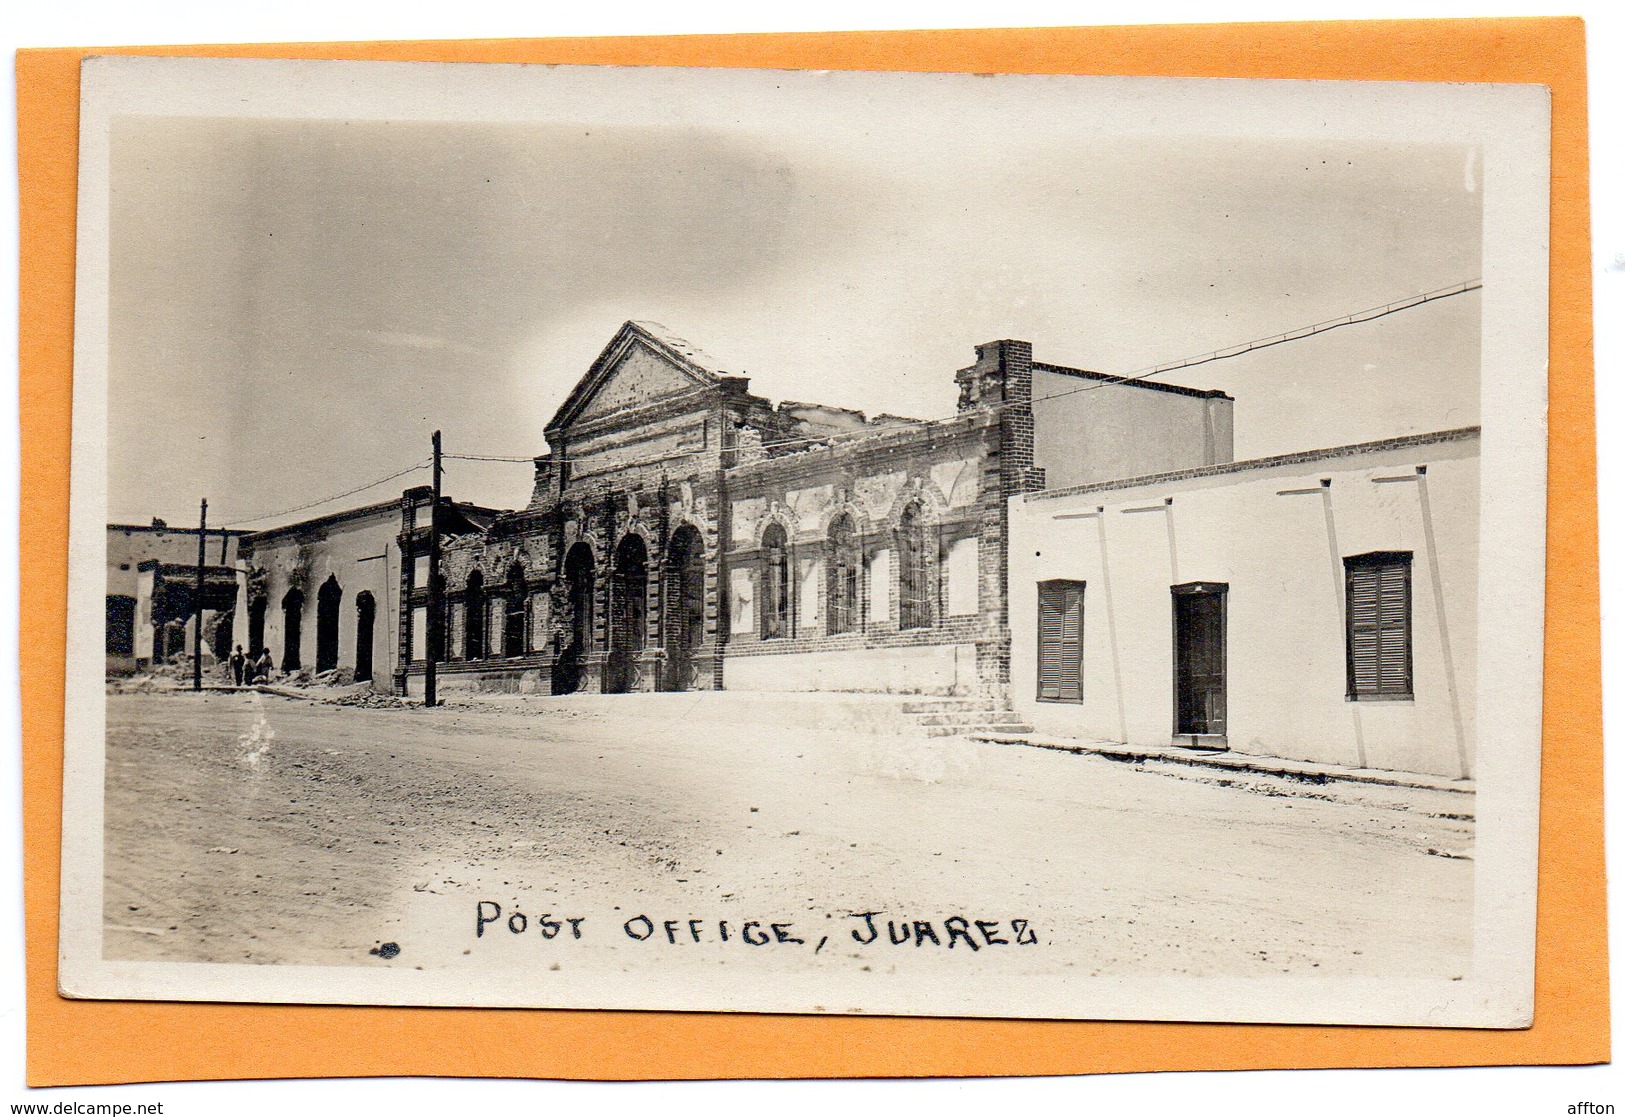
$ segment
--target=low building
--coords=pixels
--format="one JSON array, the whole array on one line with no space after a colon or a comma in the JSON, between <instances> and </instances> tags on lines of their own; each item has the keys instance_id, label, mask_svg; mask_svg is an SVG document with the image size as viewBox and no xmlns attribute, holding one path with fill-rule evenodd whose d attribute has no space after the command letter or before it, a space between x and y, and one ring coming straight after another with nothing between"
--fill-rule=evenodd
<instances>
[{"instance_id":1,"label":"low building","mask_svg":"<svg viewBox=\"0 0 1625 1117\"><path fill-rule=\"evenodd\" d=\"M394 499L245 535L239 545L245 595L234 639L252 655L270 647L275 670L286 675L326 675L338 682L373 682L378 689L390 690L398 662L399 590L403 576L398 535L402 502ZM489 524L493 511L443 502L441 524L449 537ZM430 490L421 490L425 504Z\"/></svg>"},{"instance_id":2,"label":"low building","mask_svg":"<svg viewBox=\"0 0 1625 1117\"><path fill-rule=\"evenodd\" d=\"M196 585L198 557L198 528L174 528L156 518L148 525L108 524L106 541L106 670L109 675L125 675L148 669L154 664L192 656L194 640L192 600ZM205 545L204 662L229 656L231 635L236 618L234 610L237 548L242 532L210 530Z\"/></svg>"},{"instance_id":3,"label":"low building","mask_svg":"<svg viewBox=\"0 0 1625 1117\"><path fill-rule=\"evenodd\" d=\"M1017 709L1041 732L1161 747L1174 743L1334 764L1470 777L1474 770L1480 434L1474 427L1024 494L1011 502L1012 691Z\"/></svg>"}]
</instances>

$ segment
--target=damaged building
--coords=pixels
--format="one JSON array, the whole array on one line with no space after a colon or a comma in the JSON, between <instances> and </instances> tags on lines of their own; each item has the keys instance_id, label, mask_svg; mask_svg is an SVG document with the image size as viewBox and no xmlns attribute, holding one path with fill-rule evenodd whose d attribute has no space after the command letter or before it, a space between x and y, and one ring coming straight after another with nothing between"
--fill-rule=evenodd
<instances>
[{"instance_id":1,"label":"damaged building","mask_svg":"<svg viewBox=\"0 0 1625 1117\"><path fill-rule=\"evenodd\" d=\"M400 498L256 533L223 533L205 577L205 656L270 647L278 674L420 695L431 655L441 689L551 694L705 690L870 692L974 699L1046 732L1157 747L1171 743L1465 778L1475 769L1478 428L1463 428L1234 462L1231 399L1226 393L1035 362L1027 341L990 341L956 374L956 414L931 421L756 396L747 378L653 323L626 322L548 421L527 506L509 512L441 499L439 612L430 616L431 488L409 488ZM187 652L196 578L196 531L109 526L108 671Z\"/></svg>"},{"instance_id":2,"label":"damaged building","mask_svg":"<svg viewBox=\"0 0 1625 1117\"><path fill-rule=\"evenodd\" d=\"M394 499L245 535L239 543L243 604L234 639L252 655L270 647L275 670L288 677L324 677L338 683L373 682L378 689L390 689L397 669L396 641L402 561L399 543L400 501ZM441 507L441 530L449 538L489 527L496 511L446 501Z\"/></svg>"},{"instance_id":3,"label":"damaged building","mask_svg":"<svg viewBox=\"0 0 1625 1117\"><path fill-rule=\"evenodd\" d=\"M127 675L190 657L194 649L193 601L197 589L198 529L171 527L159 518L147 525L108 524L106 556L107 577L105 634L106 672L110 675ZM237 548L242 531L209 531L205 549L203 638L205 663L229 656L238 598Z\"/></svg>"},{"instance_id":4,"label":"damaged building","mask_svg":"<svg viewBox=\"0 0 1625 1117\"><path fill-rule=\"evenodd\" d=\"M1120 383L1102 374L1034 361L1030 343L1005 339L976 347L976 362L957 372L957 414L933 422L792 401L775 404L749 391L749 380L656 324L628 321L595 360L548 423L529 504L443 542L443 613L430 625L427 574L429 489L411 489L402 497L399 548L413 559L400 565L396 690L420 693L426 657L434 654L441 687L549 693L672 690L846 690L1007 698L1010 686L1009 501L1044 488L1228 463L1232 456L1232 399L1222 392L1143 381ZM1035 418L1034 398L1048 400Z\"/></svg>"}]
</instances>

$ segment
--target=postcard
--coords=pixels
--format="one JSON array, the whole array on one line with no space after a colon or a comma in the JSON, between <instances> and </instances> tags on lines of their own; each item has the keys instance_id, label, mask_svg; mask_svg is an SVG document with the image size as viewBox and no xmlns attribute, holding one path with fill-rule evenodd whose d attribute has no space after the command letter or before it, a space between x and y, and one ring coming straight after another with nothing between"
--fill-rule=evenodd
<instances>
[{"instance_id":1,"label":"postcard","mask_svg":"<svg viewBox=\"0 0 1625 1117\"><path fill-rule=\"evenodd\" d=\"M1542 86L104 57L82 65L60 990L73 998L1521 1028L1532 1021L1545 573L1549 96Z\"/></svg>"}]
</instances>

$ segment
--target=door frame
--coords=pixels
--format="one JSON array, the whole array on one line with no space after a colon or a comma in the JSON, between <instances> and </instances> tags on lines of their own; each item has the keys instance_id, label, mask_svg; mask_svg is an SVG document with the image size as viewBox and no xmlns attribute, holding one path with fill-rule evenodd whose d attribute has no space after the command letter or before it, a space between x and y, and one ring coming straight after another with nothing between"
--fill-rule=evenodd
<instances>
[{"instance_id":1,"label":"door frame","mask_svg":"<svg viewBox=\"0 0 1625 1117\"><path fill-rule=\"evenodd\" d=\"M1228 706L1228 582L1188 582L1170 587L1170 602L1172 694L1172 739L1177 742L1185 738L1192 744L1207 748L1227 749L1229 717ZM1221 733L1195 733L1183 730L1180 721L1181 671L1180 612L1176 599L1183 597L1217 598L1221 690L1224 696L1225 716L1225 731Z\"/></svg>"}]
</instances>

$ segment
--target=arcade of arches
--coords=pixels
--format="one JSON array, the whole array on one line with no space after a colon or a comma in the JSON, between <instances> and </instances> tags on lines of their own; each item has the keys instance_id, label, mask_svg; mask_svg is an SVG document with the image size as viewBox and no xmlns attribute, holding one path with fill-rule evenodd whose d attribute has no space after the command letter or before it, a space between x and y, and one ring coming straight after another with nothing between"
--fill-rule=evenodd
<instances>
[{"instance_id":1,"label":"arcade of arches","mask_svg":"<svg viewBox=\"0 0 1625 1117\"><path fill-rule=\"evenodd\" d=\"M402 494L401 563L397 691L420 689L427 657L434 656L438 687L549 693L711 689L874 691L1008 697L1011 640L1007 581L1010 498L1043 487L1047 465L1036 450L1032 406L1035 369L1061 381L1098 374L1033 363L1027 342L997 341L976 347L976 363L957 372L958 413L932 422L790 401L775 403L749 392L749 380L654 323L626 322L545 425L546 452L537 458L530 503L442 546L437 616L430 617L427 559L432 493L419 487ZM1131 395L1168 414L1178 441L1148 439L1148 466L1202 465L1228 449L1217 436L1192 440L1229 400L1221 393L1155 386L1083 399L1110 424ZM1052 460L1076 473L1074 444Z\"/></svg>"}]
</instances>

